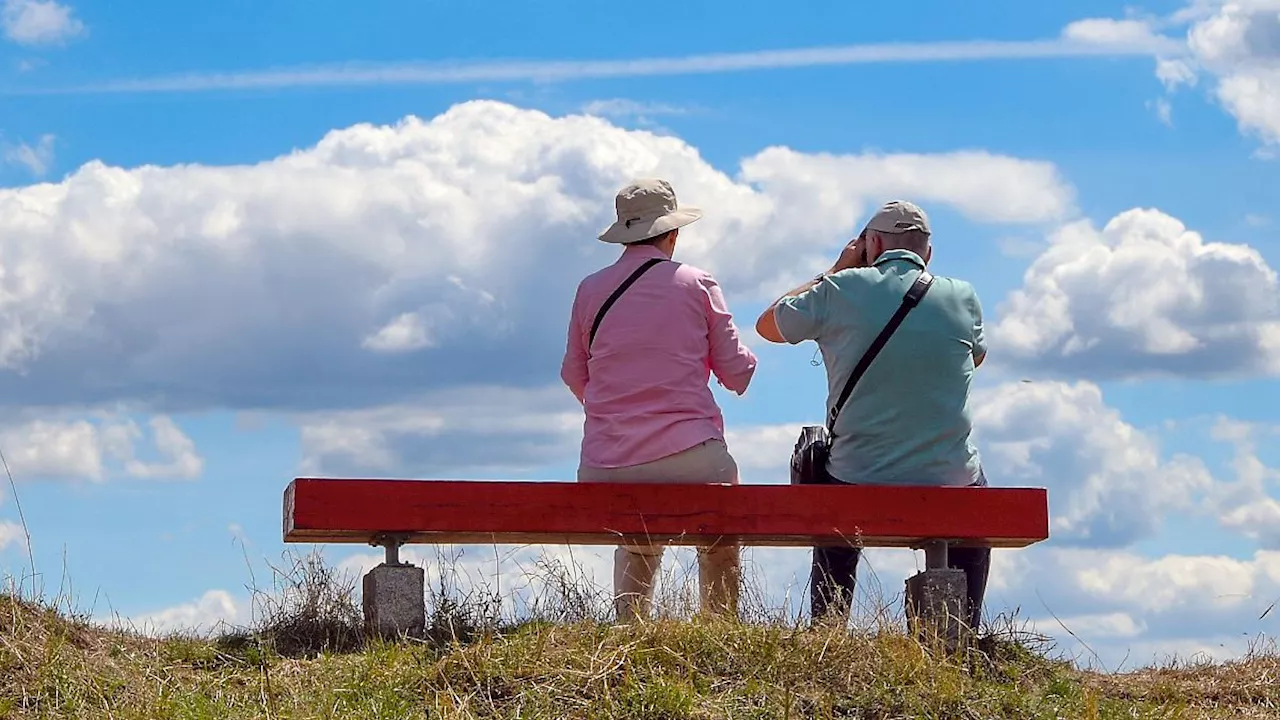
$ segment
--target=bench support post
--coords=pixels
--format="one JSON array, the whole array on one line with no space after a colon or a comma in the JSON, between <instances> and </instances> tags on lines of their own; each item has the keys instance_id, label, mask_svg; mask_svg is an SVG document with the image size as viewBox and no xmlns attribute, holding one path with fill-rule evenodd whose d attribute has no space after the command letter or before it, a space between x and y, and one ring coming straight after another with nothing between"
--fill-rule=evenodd
<instances>
[{"instance_id":1,"label":"bench support post","mask_svg":"<svg viewBox=\"0 0 1280 720\"><path fill-rule=\"evenodd\" d=\"M405 537L393 535L377 535L371 541L371 545L381 545L385 550L385 561L368 572L363 579L363 608L366 630L369 634L386 639L398 639L404 637L422 637L425 630L425 573L423 568L400 562L398 548L404 543Z\"/></svg>"},{"instance_id":2,"label":"bench support post","mask_svg":"<svg viewBox=\"0 0 1280 720\"><path fill-rule=\"evenodd\" d=\"M967 644L969 632L967 625L968 612L966 572L948 567L948 543L941 539L924 544L927 568L906 580L906 608L908 621L913 631L925 642L940 642L947 652L955 652Z\"/></svg>"}]
</instances>

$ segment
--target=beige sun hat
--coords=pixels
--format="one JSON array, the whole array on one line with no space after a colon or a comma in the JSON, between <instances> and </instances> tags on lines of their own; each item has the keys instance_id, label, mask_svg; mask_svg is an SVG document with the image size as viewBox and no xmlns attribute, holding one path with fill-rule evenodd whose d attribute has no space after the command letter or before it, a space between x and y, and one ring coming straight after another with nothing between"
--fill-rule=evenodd
<instances>
[{"instance_id":1,"label":"beige sun hat","mask_svg":"<svg viewBox=\"0 0 1280 720\"><path fill-rule=\"evenodd\" d=\"M610 243L628 244L657 236L692 223L702 217L702 210L692 207L678 207L675 193L669 182L659 179L645 178L635 180L618 192L615 200L617 221L598 235L599 240Z\"/></svg>"}]
</instances>

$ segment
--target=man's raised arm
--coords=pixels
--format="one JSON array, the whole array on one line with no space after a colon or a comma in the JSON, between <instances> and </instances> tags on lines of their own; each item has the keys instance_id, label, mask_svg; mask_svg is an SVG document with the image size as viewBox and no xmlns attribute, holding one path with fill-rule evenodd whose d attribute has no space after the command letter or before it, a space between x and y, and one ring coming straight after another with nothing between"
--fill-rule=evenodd
<instances>
[{"instance_id":1,"label":"man's raised arm","mask_svg":"<svg viewBox=\"0 0 1280 720\"><path fill-rule=\"evenodd\" d=\"M826 276L846 269L865 266L867 258L866 238L864 233L847 244L832 267L826 272L784 294L765 309L756 322L756 333L769 342L794 344L810 339L815 339L823 301L820 285ZM786 326L786 336L778 321L779 312L787 313L789 318L782 323ZM783 303L790 298L798 298L805 295L803 300ZM780 305L785 305L784 310L779 310Z\"/></svg>"}]
</instances>

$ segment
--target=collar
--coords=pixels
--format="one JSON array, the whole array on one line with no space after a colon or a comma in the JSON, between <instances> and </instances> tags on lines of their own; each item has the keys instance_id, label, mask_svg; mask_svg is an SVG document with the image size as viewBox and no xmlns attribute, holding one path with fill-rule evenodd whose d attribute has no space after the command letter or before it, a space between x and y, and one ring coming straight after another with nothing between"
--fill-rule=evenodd
<instances>
[{"instance_id":1,"label":"collar","mask_svg":"<svg viewBox=\"0 0 1280 720\"><path fill-rule=\"evenodd\" d=\"M878 266L884 263L895 261L906 261L916 265L922 269L926 268L922 258L912 251L901 249L892 249L882 253L871 266Z\"/></svg>"},{"instance_id":2,"label":"collar","mask_svg":"<svg viewBox=\"0 0 1280 720\"><path fill-rule=\"evenodd\" d=\"M634 259L644 259L655 258L670 259L667 255L657 248L651 245L632 245L624 247L624 251L619 258L619 262Z\"/></svg>"}]
</instances>

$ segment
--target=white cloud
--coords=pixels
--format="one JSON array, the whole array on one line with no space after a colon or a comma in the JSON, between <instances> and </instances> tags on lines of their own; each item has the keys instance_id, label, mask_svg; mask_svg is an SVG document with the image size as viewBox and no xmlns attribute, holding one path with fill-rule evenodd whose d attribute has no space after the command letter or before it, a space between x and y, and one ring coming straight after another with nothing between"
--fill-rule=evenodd
<instances>
[{"instance_id":1,"label":"white cloud","mask_svg":"<svg viewBox=\"0 0 1280 720\"><path fill-rule=\"evenodd\" d=\"M1198 460L1181 455L1166 459L1154 438L1123 421L1119 413L1105 404L1100 388L1090 383L1018 382L977 390L972 404L977 443L987 477L993 485L1023 485L1049 488L1051 535L1056 545L1122 546L1155 534L1166 512L1190 509L1211 486L1213 478Z\"/></svg>"},{"instance_id":2,"label":"white cloud","mask_svg":"<svg viewBox=\"0 0 1280 720\"><path fill-rule=\"evenodd\" d=\"M672 131L660 124L658 119L664 116L678 116L690 114L694 108L659 102L638 101L624 98L613 98L588 101L581 106L581 110L584 114L624 121L631 121L635 126L647 129L657 134L672 135Z\"/></svg>"},{"instance_id":3,"label":"white cloud","mask_svg":"<svg viewBox=\"0 0 1280 720\"><path fill-rule=\"evenodd\" d=\"M1212 507L1223 527L1239 533L1270 549L1280 548L1280 503L1273 494L1273 490L1280 488L1280 471L1265 464L1258 454L1257 445L1258 437L1273 434L1273 429L1219 417L1209 434L1213 439L1230 444L1234 451L1231 465L1234 473L1234 481L1219 484L1212 497Z\"/></svg>"},{"instance_id":4,"label":"white cloud","mask_svg":"<svg viewBox=\"0 0 1280 720\"><path fill-rule=\"evenodd\" d=\"M1219 659L1239 658L1247 649L1245 638L1272 631L1276 618L1261 618L1268 605L1280 596L1280 554L1260 552L1244 560L1219 556L1179 555L1151 558L1123 550L1063 549L1050 542L1027 549L995 551L984 611L988 618L1015 613L1034 630L1055 638L1061 650L1089 662L1093 651L1106 667L1169 659L1172 653L1202 652ZM605 614L611 585L612 550L604 547L504 546L408 546L401 549L401 559L424 568L430 595L443 588L457 596L496 598L507 618L557 603L556 575L570 579L571 591L591 597ZM782 610L791 619L803 617L808 607L809 550L791 548L747 548L743 553L744 594L772 611ZM900 614L904 580L922 567L920 554L904 550L868 549L858 570L858 614L878 618L882 609ZM655 596L686 603L697 579L694 556L690 548L668 548ZM357 577L383 561L381 552L362 551L344 555L336 564L339 574Z\"/></svg>"},{"instance_id":5,"label":"white cloud","mask_svg":"<svg viewBox=\"0 0 1280 720\"><path fill-rule=\"evenodd\" d=\"M125 461L125 470L128 475L143 478L197 478L203 470L203 460L197 452L193 440L184 433L172 419L164 416L157 416L149 420L156 451L162 460L155 462L145 462L129 456Z\"/></svg>"},{"instance_id":6,"label":"white cloud","mask_svg":"<svg viewBox=\"0 0 1280 720\"><path fill-rule=\"evenodd\" d=\"M744 483L754 480L768 484L786 482L790 458L799 434L802 423L737 427L731 426L726 429L726 443L739 468ZM816 418L810 424L821 424L823 408L819 405L811 409Z\"/></svg>"},{"instance_id":7,"label":"white cloud","mask_svg":"<svg viewBox=\"0 0 1280 720\"><path fill-rule=\"evenodd\" d=\"M6 550L10 545L14 545L20 548L26 546L26 534L21 525L18 523L10 521L0 521L0 552Z\"/></svg>"},{"instance_id":8,"label":"white cloud","mask_svg":"<svg viewBox=\"0 0 1280 720\"><path fill-rule=\"evenodd\" d=\"M688 108L667 103L638 101L624 98L612 98L589 101L582 106L582 113L604 117L625 118L633 117L645 119L664 115L683 115L689 112Z\"/></svg>"},{"instance_id":9,"label":"white cloud","mask_svg":"<svg viewBox=\"0 0 1280 720\"><path fill-rule=\"evenodd\" d=\"M1099 388L1087 383L1020 383L979 390L974 403L979 445L992 484L1046 486L1051 493L1051 539L1023 550L995 550L986 606L987 617L1010 613L1032 618L1032 629L1054 636L1063 652L1113 668L1199 652L1218 659L1238 658L1248 649L1247 637L1272 632L1276 618L1262 614L1280 595L1280 552L1261 550L1248 557L1187 554L1149 556L1118 546L1149 538L1160 528L1160 519L1180 513L1218 513L1230 483L1214 484L1198 461L1162 452L1153 435L1135 428L1103 403ZM443 579L462 593L487 591L500 597L506 614L518 613L555 594L540 559L567 567L592 596L602 598L610 586L611 550L600 547L525 546L409 547L402 549L402 557L427 568L429 586L438 587ZM797 616L807 607L808 550L753 547L744 553L749 595L763 594L766 606ZM859 608L900 610L903 580L921 567L919 552L870 550L859 570ZM796 425L731 427L730 443L743 468L778 469L788 456ZM666 556L660 595L670 597L694 586L693 555L688 548L671 549ZM1265 431L1257 426L1222 420L1210 435L1217 440L1241 443ZM341 570L361 574L382 560L379 552L366 551L345 556ZM1239 477L1262 477L1256 462L1237 460Z\"/></svg>"},{"instance_id":10,"label":"white cloud","mask_svg":"<svg viewBox=\"0 0 1280 720\"><path fill-rule=\"evenodd\" d=\"M1193 0L1184 8L1159 21L1091 19L1073 23L1064 30L1064 36L1109 47L1133 44L1142 48L1151 38L1155 28L1185 30L1185 40L1179 42L1163 36L1153 36L1163 45L1152 52L1156 59L1155 75L1170 93L1184 86L1196 86L1202 73L1210 78L1212 95L1236 121L1242 133L1257 137L1263 144L1262 156L1274 154L1274 146L1280 145L1280 0Z\"/></svg>"},{"instance_id":11,"label":"white cloud","mask_svg":"<svg viewBox=\"0 0 1280 720\"><path fill-rule=\"evenodd\" d=\"M1089 18L1075 21L1066 26L1062 33L1064 38L1085 43L1126 48L1147 47L1153 51L1168 48L1171 39L1158 36L1147 21L1132 19Z\"/></svg>"},{"instance_id":12,"label":"white cloud","mask_svg":"<svg viewBox=\"0 0 1280 720\"><path fill-rule=\"evenodd\" d=\"M1160 528L1161 518L1174 511L1196 511L1214 488L1213 477L1198 458L1164 452L1154 434L1140 430L1124 421L1119 412L1105 403L1100 387L1088 382L1013 382L975 389L971 407L977 444L988 479L993 485L1048 487L1053 544L1116 547L1153 536ZM726 439L746 482L786 482L787 467L800 427L798 423L771 425L729 426ZM821 405L814 409L820 423Z\"/></svg>"},{"instance_id":13,"label":"white cloud","mask_svg":"<svg viewBox=\"0 0 1280 720\"><path fill-rule=\"evenodd\" d=\"M1027 270L1021 287L1000 304L992 330L993 346L1003 347L1006 361L1018 367L1096 377L1136 377L1159 374L1205 377L1256 374L1270 375L1280 371L1280 293L1275 272L1256 249L1246 245L1206 241L1175 218L1154 209L1133 209L1119 214L1099 230L1087 221L1072 222L1052 234L1049 247Z\"/></svg>"},{"instance_id":14,"label":"white cloud","mask_svg":"<svg viewBox=\"0 0 1280 720\"><path fill-rule=\"evenodd\" d=\"M1150 104L1161 123L1172 128L1173 123L1172 116L1172 106L1170 102L1167 98L1158 98Z\"/></svg>"},{"instance_id":15,"label":"white cloud","mask_svg":"<svg viewBox=\"0 0 1280 720\"><path fill-rule=\"evenodd\" d=\"M1235 118L1242 132L1256 136L1266 145L1280 144L1280 3L1275 0L1196 0L1169 20L1174 23L1188 24L1186 43L1191 58L1158 63L1157 75L1170 91L1184 84L1192 86L1199 71L1207 72L1215 79L1214 94L1223 107Z\"/></svg>"},{"instance_id":16,"label":"white cloud","mask_svg":"<svg viewBox=\"0 0 1280 720\"><path fill-rule=\"evenodd\" d=\"M434 345L430 334L422 318L416 312L402 313L375 333L366 337L362 342L362 347L381 352L399 352L416 350Z\"/></svg>"},{"instance_id":17,"label":"white cloud","mask_svg":"<svg viewBox=\"0 0 1280 720\"><path fill-rule=\"evenodd\" d=\"M127 629L154 636L161 636L173 633L189 633L204 634L218 631L222 629L247 626L251 618L249 603L238 600L225 590L208 590L198 600L130 617L107 620L106 624Z\"/></svg>"},{"instance_id":18,"label":"white cloud","mask_svg":"<svg viewBox=\"0 0 1280 720\"><path fill-rule=\"evenodd\" d=\"M1016 607L1034 630L1054 637L1062 651L1086 664L1100 663L1109 670L1169 660L1173 653L1185 657L1198 651L1218 660L1238 659L1248 650L1249 638L1274 634L1277 620L1272 616L1262 617L1267 607L1280 596L1280 553L1260 551L1245 559L1211 555L1167 555L1152 558L1127 550L1060 548L1051 541L1018 551L994 551L992 560L1012 554L1018 558L1020 571L1007 587L988 591L988 615Z\"/></svg>"},{"instance_id":19,"label":"white cloud","mask_svg":"<svg viewBox=\"0 0 1280 720\"><path fill-rule=\"evenodd\" d=\"M151 443L159 462L140 462L134 456L147 436L132 419L100 413L89 417L72 418L55 416L30 420L0 427L0 445L15 477L20 480L43 478L101 481L118 476L173 479L197 477L203 469L203 462L189 437L168 417L154 417L149 420Z\"/></svg>"},{"instance_id":20,"label":"white cloud","mask_svg":"<svg viewBox=\"0 0 1280 720\"><path fill-rule=\"evenodd\" d=\"M1242 72L1230 75L1221 80L1217 90L1218 98L1232 115L1236 117L1242 130L1256 134L1265 142L1271 144L1280 143L1280 68L1251 72Z\"/></svg>"},{"instance_id":21,"label":"white cloud","mask_svg":"<svg viewBox=\"0 0 1280 720\"><path fill-rule=\"evenodd\" d=\"M190 92L258 88L475 83L484 82L561 82L590 79L729 73L758 70L892 63L951 62L1114 56L1144 56L1176 50L1178 43L1158 37L1139 43L1104 43L1068 37L1019 41L951 41L916 43L885 43L610 60L463 61L426 63L417 61L385 64L346 63L323 66L222 73L201 73L117 81L87 86L37 91L83 93Z\"/></svg>"},{"instance_id":22,"label":"white cloud","mask_svg":"<svg viewBox=\"0 0 1280 720\"><path fill-rule=\"evenodd\" d=\"M55 135L45 134L33 145L21 143L15 145L6 144L1 148L3 157L6 163L23 167L37 177L42 177L47 174L53 162Z\"/></svg>"},{"instance_id":23,"label":"white cloud","mask_svg":"<svg viewBox=\"0 0 1280 720\"><path fill-rule=\"evenodd\" d=\"M441 387L502 382L522 388L542 384L559 361L573 288L582 276L613 260L615 251L594 238L612 220L614 192L635 175L657 172L671 179L684 202L704 206L708 214L682 239L681 258L715 272L732 302L763 299L827 263L865 213L891 195L907 195L938 209L951 208L972 219L992 223L1045 223L1073 213L1073 192L1051 164L984 153L810 155L773 147L743 160L738 177L726 176L680 139L618 128L597 117L555 117L494 102L472 102L425 121L411 117L394 126L359 125L329 133L317 146L250 166L150 166L129 170L92 161L57 182L0 191L0 367L0 399L16 405L59 405L135 400L164 413L215 407L306 410L386 405Z\"/></svg>"},{"instance_id":24,"label":"white cloud","mask_svg":"<svg viewBox=\"0 0 1280 720\"><path fill-rule=\"evenodd\" d=\"M1180 59L1168 59L1162 58L1157 60L1156 73L1157 77L1168 91L1172 91L1183 85L1192 86L1197 85L1198 77L1195 70L1187 61Z\"/></svg>"},{"instance_id":25,"label":"white cloud","mask_svg":"<svg viewBox=\"0 0 1280 720\"><path fill-rule=\"evenodd\" d=\"M570 461L576 457L583 418L580 407L561 385L537 389L469 386L435 391L401 404L369 409L308 414L299 418L303 455L302 470L305 474L346 475L384 473L422 477L457 471L523 473L551 463Z\"/></svg>"},{"instance_id":26,"label":"white cloud","mask_svg":"<svg viewBox=\"0 0 1280 720\"><path fill-rule=\"evenodd\" d=\"M58 44L83 34L86 30L83 22L76 18L71 8L52 0L4 0L0 10L0 26L9 40L24 45L37 45Z\"/></svg>"},{"instance_id":27,"label":"white cloud","mask_svg":"<svg viewBox=\"0 0 1280 720\"><path fill-rule=\"evenodd\" d=\"M1136 619L1126 612L1113 612L1088 615L1083 615L1033 620L1034 626L1051 630L1053 625L1057 625L1070 631L1089 638L1126 639L1140 636L1145 629L1145 625L1140 618Z\"/></svg>"}]
</instances>

